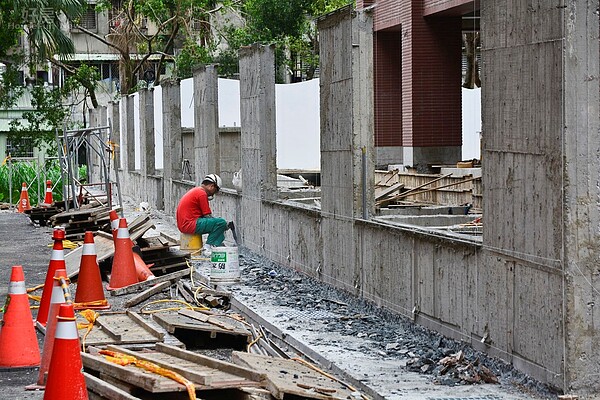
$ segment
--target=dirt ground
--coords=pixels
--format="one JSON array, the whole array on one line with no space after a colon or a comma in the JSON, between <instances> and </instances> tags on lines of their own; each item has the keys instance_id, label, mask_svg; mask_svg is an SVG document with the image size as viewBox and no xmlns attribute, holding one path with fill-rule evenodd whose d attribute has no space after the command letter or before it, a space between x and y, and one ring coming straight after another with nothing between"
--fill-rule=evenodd
<instances>
[{"instance_id":1,"label":"dirt ground","mask_svg":"<svg viewBox=\"0 0 600 400\"><path fill-rule=\"evenodd\" d=\"M277 265L252 253L242 250L240 262L241 283L226 286L236 297L285 333L304 343L341 368L388 399L459 400L490 400L557 399L556 395L543 386L498 360L491 359L464 346L415 325L407 320L340 291L319 283L308 277ZM51 253L52 229L32 226L25 215L0 210L0 302L5 302L11 265L23 265L27 288L43 284ZM434 369L437 357L453 354L463 350L466 360L486 365L499 378L499 384L467 384L458 377L442 376ZM0 370L0 399L43 399L43 392L25 392L23 387L36 381L37 369ZM151 216L157 228L150 231L146 235L155 235L162 231L170 236L178 235L173 223L173 218L154 211ZM135 206L125 215L133 218Z\"/></svg>"}]
</instances>

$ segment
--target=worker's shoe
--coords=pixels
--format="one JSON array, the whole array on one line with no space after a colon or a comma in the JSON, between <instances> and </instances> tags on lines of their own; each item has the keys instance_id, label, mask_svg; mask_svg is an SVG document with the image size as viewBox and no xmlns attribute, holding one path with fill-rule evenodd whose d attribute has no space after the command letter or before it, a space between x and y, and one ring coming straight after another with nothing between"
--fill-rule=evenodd
<instances>
[{"instance_id":1,"label":"worker's shoe","mask_svg":"<svg viewBox=\"0 0 600 400\"><path fill-rule=\"evenodd\" d=\"M210 257L214 248L215 247L209 244L205 244L202 248L201 254L205 257Z\"/></svg>"}]
</instances>

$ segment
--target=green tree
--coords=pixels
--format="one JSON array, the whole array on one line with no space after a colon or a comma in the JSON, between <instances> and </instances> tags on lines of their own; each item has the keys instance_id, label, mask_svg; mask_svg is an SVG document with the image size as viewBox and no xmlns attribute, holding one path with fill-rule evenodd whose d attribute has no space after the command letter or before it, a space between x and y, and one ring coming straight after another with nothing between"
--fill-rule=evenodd
<instances>
[{"instance_id":1,"label":"green tree","mask_svg":"<svg viewBox=\"0 0 600 400\"><path fill-rule=\"evenodd\" d=\"M85 81L94 89L99 77L97 70L86 65L82 65L73 76L68 78L62 87L49 87L42 85L34 85L31 89L31 104L33 109L22 113L22 119L11 120L10 124L9 139L26 139L31 140L32 144L37 147L44 145L52 153L56 130L61 131L65 126L71 129L72 125L67 123L71 107L86 100L87 93L81 93L81 82Z\"/></svg>"},{"instance_id":2,"label":"green tree","mask_svg":"<svg viewBox=\"0 0 600 400\"><path fill-rule=\"evenodd\" d=\"M47 62L63 65L56 57L61 58L74 53L74 45L67 35L61 30L61 17L73 22L81 17L87 8L87 0L4 0L0 5L0 59L6 66L0 80L0 108L10 109L25 91L19 79L18 70L35 71L47 68ZM34 145L39 145L43 142L54 143L54 128L62 127L70 113L67 99L75 99L73 94L80 85L86 88L85 93L95 99L94 95L96 75L84 66L78 69L73 68L69 70L73 75L63 88L48 88L36 84L30 89L32 110L24 112L21 119L13 120L10 125L9 138L27 137ZM21 39L26 46L20 46Z\"/></svg>"},{"instance_id":3,"label":"green tree","mask_svg":"<svg viewBox=\"0 0 600 400\"><path fill-rule=\"evenodd\" d=\"M102 0L97 3L96 9L100 11L110 11L113 16L113 28L106 38L77 25L77 28L111 48L120 55L119 69L121 93L130 93L136 90L139 77L147 70L152 70L152 78L156 83L160 82L163 67L168 63L176 67L175 73L180 77L186 77L196 64L212 61L211 52L213 44L210 19L215 14L235 6L237 0L130 0L122 2L120 8L115 8L111 0ZM152 65L153 56L160 56L156 65Z\"/></svg>"},{"instance_id":4,"label":"green tree","mask_svg":"<svg viewBox=\"0 0 600 400\"><path fill-rule=\"evenodd\" d=\"M238 71L238 63L237 51L240 47L254 43L270 44L274 43L276 47L277 81L281 82L285 80L284 74L288 71L294 74L303 73L306 79L312 79L318 64L318 36L313 21L317 17L352 3L348 0L246 0L243 5L242 11L246 21L245 25L241 27L230 26L224 30L224 37L228 44L228 48L220 53L217 57L220 67L220 72L226 75L231 75Z\"/></svg>"}]
</instances>

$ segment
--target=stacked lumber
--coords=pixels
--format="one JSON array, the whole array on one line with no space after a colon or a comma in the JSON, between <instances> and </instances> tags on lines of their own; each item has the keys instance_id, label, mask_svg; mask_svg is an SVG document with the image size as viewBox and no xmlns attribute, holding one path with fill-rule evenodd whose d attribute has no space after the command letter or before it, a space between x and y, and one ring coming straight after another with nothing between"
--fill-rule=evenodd
<instances>
[{"instance_id":1,"label":"stacked lumber","mask_svg":"<svg viewBox=\"0 0 600 400\"><path fill-rule=\"evenodd\" d=\"M198 354L175 347L158 343L154 350L136 351L113 345L108 346L106 350L91 349L90 354L82 353L83 364L87 373L96 376L100 376L114 386L128 393L134 393L137 398L158 398L156 394L171 399L189 399L186 386L182 383L162 375L160 372L169 371L176 373L191 386L196 393L203 394L209 393L219 395L217 398L239 398L233 392L247 388L257 388L261 386L265 376L250 369L231 363ZM140 362L121 365L110 361L104 356L109 354L129 356Z\"/></svg>"},{"instance_id":2,"label":"stacked lumber","mask_svg":"<svg viewBox=\"0 0 600 400\"><path fill-rule=\"evenodd\" d=\"M178 248L178 243L172 241L162 236L136 239L136 244L139 246L142 258L147 265L150 265L150 269L154 275L166 274L188 268L187 261L191 254L187 251L183 251Z\"/></svg>"},{"instance_id":3,"label":"stacked lumber","mask_svg":"<svg viewBox=\"0 0 600 400\"><path fill-rule=\"evenodd\" d=\"M66 210L66 201L57 201L46 207L33 207L29 210L25 210L25 212L29 217L32 223L41 226L46 226L51 225L51 218L57 214L58 214ZM70 207L72 207L73 202L70 200Z\"/></svg>"},{"instance_id":4,"label":"stacked lumber","mask_svg":"<svg viewBox=\"0 0 600 400\"><path fill-rule=\"evenodd\" d=\"M141 399L167 398L172 399L188 399L191 390L200 398L273 399L299 398L312 399L350 399L360 395L351 387L300 359L278 359L271 357L233 351L232 363L160 343L153 349L135 350L115 345L108 346L105 350L91 348L89 353L82 353L83 365L89 377L100 376L102 380L94 380L89 389L93 392L122 392L132 394ZM126 359L128 362L112 362L116 359Z\"/></svg>"},{"instance_id":5,"label":"stacked lumber","mask_svg":"<svg viewBox=\"0 0 600 400\"><path fill-rule=\"evenodd\" d=\"M61 226L65 228L66 239L73 240L78 240L82 239L86 231L110 231L110 221L109 216L110 208L105 206L97 206L99 207L83 208L77 210L61 212L50 217L49 221L54 227Z\"/></svg>"}]
</instances>

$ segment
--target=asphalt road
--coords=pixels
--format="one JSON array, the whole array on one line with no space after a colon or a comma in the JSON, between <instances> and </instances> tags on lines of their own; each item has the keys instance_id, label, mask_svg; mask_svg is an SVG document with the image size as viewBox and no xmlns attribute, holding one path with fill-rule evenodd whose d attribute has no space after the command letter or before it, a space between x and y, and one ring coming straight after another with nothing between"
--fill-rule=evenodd
<instances>
[{"instance_id":1,"label":"asphalt road","mask_svg":"<svg viewBox=\"0 0 600 400\"><path fill-rule=\"evenodd\" d=\"M0 304L4 304L6 299L12 266L17 265L23 265L26 287L30 288L44 283L52 248L47 246L52 243L52 229L45 227L36 227L31 224L27 216L10 211L0 211ZM23 369L0 369L0 399L43 399L43 391L25 391L24 387L37 381L38 372L37 368ZM43 341L43 336L38 333L38 344L41 348ZM33 293L41 296L42 290L40 289ZM37 316L35 308L32 312L33 319Z\"/></svg>"}]
</instances>

